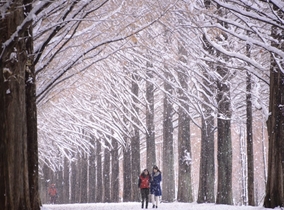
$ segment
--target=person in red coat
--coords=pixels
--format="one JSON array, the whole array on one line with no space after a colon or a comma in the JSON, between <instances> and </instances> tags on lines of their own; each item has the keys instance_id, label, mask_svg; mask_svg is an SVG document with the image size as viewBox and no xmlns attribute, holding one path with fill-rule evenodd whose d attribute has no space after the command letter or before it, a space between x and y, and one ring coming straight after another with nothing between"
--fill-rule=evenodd
<instances>
[{"instance_id":1,"label":"person in red coat","mask_svg":"<svg viewBox=\"0 0 284 210\"><path fill-rule=\"evenodd\" d=\"M48 193L50 197L50 202L51 204L55 204L56 203L57 193L57 189L55 188L55 184L51 184L51 185L48 190Z\"/></svg>"},{"instance_id":2,"label":"person in red coat","mask_svg":"<svg viewBox=\"0 0 284 210\"><path fill-rule=\"evenodd\" d=\"M139 187L141 191L142 203L142 210L144 207L144 199L146 202L145 208L147 209L148 207L148 201L149 193L150 183L151 177L148 170L146 169L145 168L139 177L138 187Z\"/></svg>"}]
</instances>

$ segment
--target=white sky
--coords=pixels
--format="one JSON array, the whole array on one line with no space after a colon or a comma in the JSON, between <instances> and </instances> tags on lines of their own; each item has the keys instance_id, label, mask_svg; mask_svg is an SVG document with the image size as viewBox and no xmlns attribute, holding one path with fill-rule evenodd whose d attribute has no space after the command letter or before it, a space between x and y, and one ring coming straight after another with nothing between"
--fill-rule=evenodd
<instances>
[{"instance_id":1,"label":"white sky","mask_svg":"<svg viewBox=\"0 0 284 210\"><path fill-rule=\"evenodd\" d=\"M134 210L141 209L141 204L137 202L130 202L128 203L102 203L80 204L65 204L59 205L61 204L49 205L43 205L43 206L41 210L95 210ZM234 206L224 205L208 204L186 203L180 203L174 202L176 203L161 203L158 207L158 209L167 210L263 210L266 208L259 206L261 207L241 206ZM152 209L152 205L153 204L149 203L148 209ZM274 208L279 210L282 208Z\"/></svg>"}]
</instances>

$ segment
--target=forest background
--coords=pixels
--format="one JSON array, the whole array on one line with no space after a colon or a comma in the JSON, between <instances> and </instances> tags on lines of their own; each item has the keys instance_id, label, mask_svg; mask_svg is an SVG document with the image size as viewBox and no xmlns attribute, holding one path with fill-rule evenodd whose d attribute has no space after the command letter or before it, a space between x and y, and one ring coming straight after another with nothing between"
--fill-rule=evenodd
<instances>
[{"instance_id":1,"label":"forest background","mask_svg":"<svg viewBox=\"0 0 284 210\"><path fill-rule=\"evenodd\" d=\"M1 203L8 209L15 209L24 205L28 209L38 209L41 199L43 203L47 202L47 186L55 182L59 191L59 203L68 203L138 201L137 179L143 168L150 169L155 163L163 171L163 202L171 201L244 205L258 205L264 203L265 207L284 206L283 128L284 123L283 28L283 1L223 1L219 0L187 1L176 0L156 1L107 0L99 2L90 0L78 1L25 1L1 2L1 82L1 127L1 170L0 175Z\"/></svg>"}]
</instances>

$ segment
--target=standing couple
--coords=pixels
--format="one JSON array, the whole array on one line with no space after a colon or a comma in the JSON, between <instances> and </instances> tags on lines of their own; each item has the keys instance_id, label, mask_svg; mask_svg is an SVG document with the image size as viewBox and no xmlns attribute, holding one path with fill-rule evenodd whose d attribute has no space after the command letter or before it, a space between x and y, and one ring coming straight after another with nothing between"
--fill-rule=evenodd
<instances>
[{"instance_id":1,"label":"standing couple","mask_svg":"<svg viewBox=\"0 0 284 210\"><path fill-rule=\"evenodd\" d=\"M162 195L160 183L162 179L161 172L157 166L153 166L152 175L150 175L148 170L146 169L145 168L139 177L138 187L141 189L142 205L142 210L144 207L144 199L146 202L145 208L147 209L148 207L148 202L149 190L150 188L151 199L153 204L153 208L158 208L159 195L160 196Z\"/></svg>"}]
</instances>

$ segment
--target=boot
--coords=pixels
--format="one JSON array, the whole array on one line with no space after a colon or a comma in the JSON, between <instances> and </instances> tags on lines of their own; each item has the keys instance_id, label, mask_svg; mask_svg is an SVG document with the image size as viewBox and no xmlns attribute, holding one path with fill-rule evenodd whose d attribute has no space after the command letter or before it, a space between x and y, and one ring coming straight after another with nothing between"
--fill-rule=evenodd
<instances>
[{"instance_id":1,"label":"boot","mask_svg":"<svg viewBox=\"0 0 284 210\"><path fill-rule=\"evenodd\" d=\"M146 204L145 208L148 209L148 201L146 201Z\"/></svg>"},{"instance_id":2,"label":"boot","mask_svg":"<svg viewBox=\"0 0 284 210\"><path fill-rule=\"evenodd\" d=\"M156 208L155 207L154 203L152 208Z\"/></svg>"},{"instance_id":3,"label":"boot","mask_svg":"<svg viewBox=\"0 0 284 210\"><path fill-rule=\"evenodd\" d=\"M144 207L144 201L142 201L142 210Z\"/></svg>"}]
</instances>

